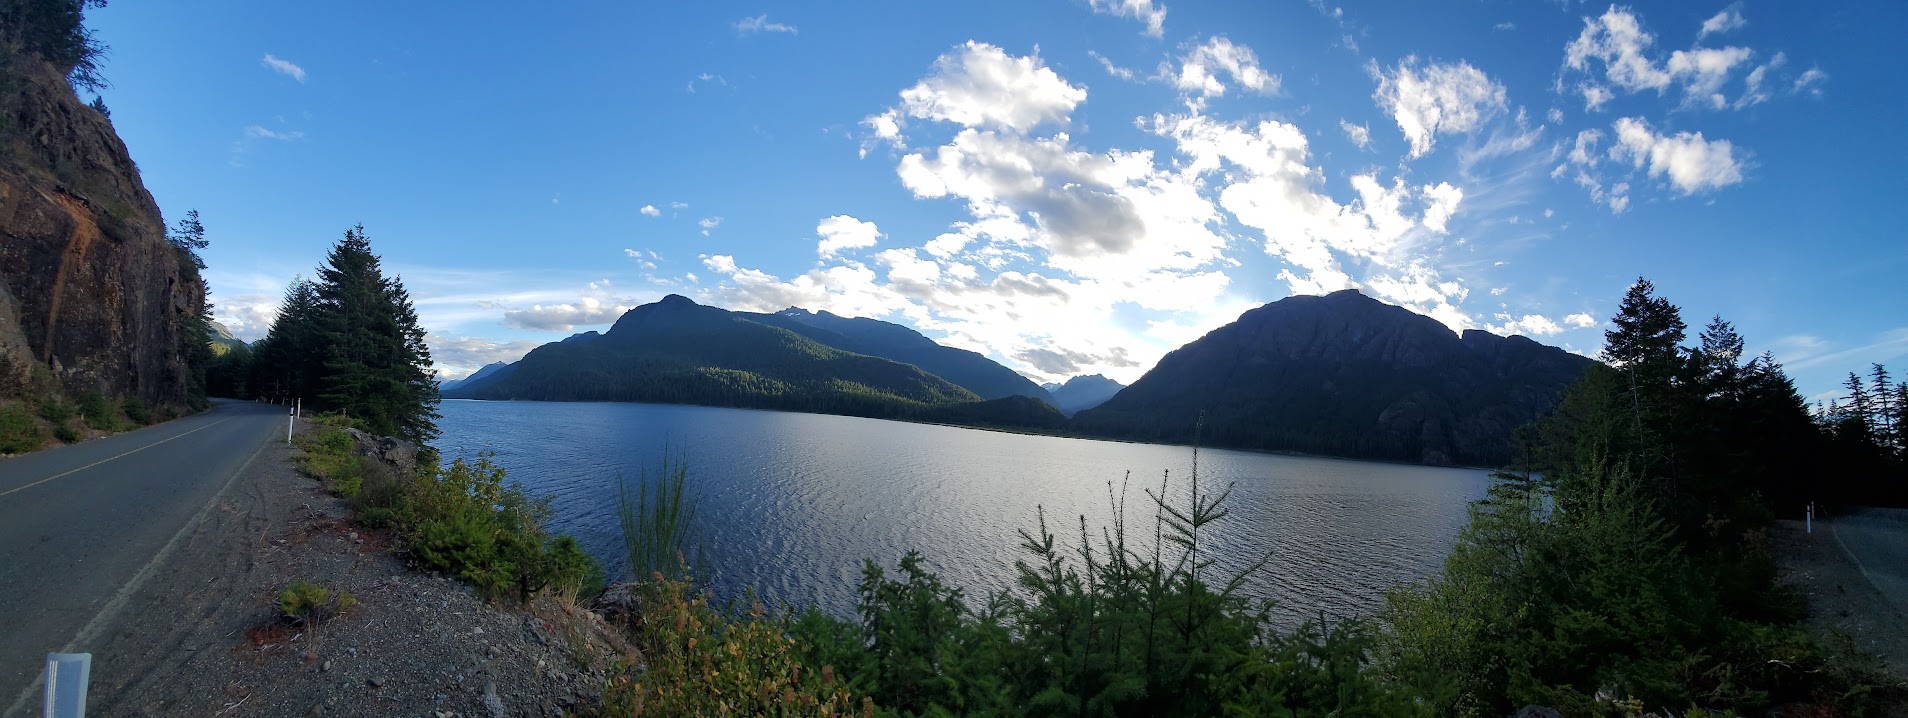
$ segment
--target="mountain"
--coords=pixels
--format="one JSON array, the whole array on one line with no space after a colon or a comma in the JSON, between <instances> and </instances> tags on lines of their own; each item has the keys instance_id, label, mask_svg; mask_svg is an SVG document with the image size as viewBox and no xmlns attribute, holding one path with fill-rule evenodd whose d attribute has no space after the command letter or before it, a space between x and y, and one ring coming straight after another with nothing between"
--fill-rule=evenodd
<instances>
[{"instance_id":1,"label":"mountain","mask_svg":"<svg viewBox=\"0 0 1908 718\"><path fill-rule=\"evenodd\" d=\"M0 286L0 397L42 399L52 392L71 397L94 391L110 397L136 397L151 409L167 411L189 405L193 325L189 320L204 309L204 284L189 260L167 242L163 216L108 117L81 101L66 76L74 65L70 57L57 66L34 47L50 38L70 37L79 14L50 11L8 16L16 24L0 28Z\"/></svg>"},{"instance_id":2,"label":"mountain","mask_svg":"<svg viewBox=\"0 0 1908 718\"><path fill-rule=\"evenodd\" d=\"M1076 414L1068 428L1084 433L1151 441L1188 442L1227 447L1294 451L1439 464L1501 465L1513 456L1512 430L1550 411L1566 389L1593 361L1522 337L1502 337L1472 329L1457 335L1437 321L1347 290L1324 296L1294 296L1246 312L1238 320L1168 354L1151 371L1103 404Z\"/></svg>"},{"instance_id":3,"label":"mountain","mask_svg":"<svg viewBox=\"0 0 1908 718\"><path fill-rule=\"evenodd\" d=\"M240 346L250 346L245 342L235 337L228 328L216 321L208 322L213 353L221 356L233 349Z\"/></svg>"},{"instance_id":4,"label":"mountain","mask_svg":"<svg viewBox=\"0 0 1908 718\"><path fill-rule=\"evenodd\" d=\"M493 376L499 371L507 368L510 364L499 361L484 366L467 376L459 379L441 382L439 386L440 392L448 391L455 388L474 384Z\"/></svg>"},{"instance_id":5,"label":"mountain","mask_svg":"<svg viewBox=\"0 0 1908 718\"><path fill-rule=\"evenodd\" d=\"M1122 384L1098 374L1072 377L1063 384L1046 385L1058 409L1070 416L1080 411L1098 406L1111 398L1125 387Z\"/></svg>"},{"instance_id":6,"label":"mountain","mask_svg":"<svg viewBox=\"0 0 1908 718\"><path fill-rule=\"evenodd\" d=\"M536 348L519 361L478 382L468 382L444 393L449 398L659 402L790 410L903 419L929 407L982 401L976 394L911 365L829 347L787 329L754 321L747 315L698 304L677 294L629 310L605 334L586 333Z\"/></svg>"},{"instance_id":7,"label":"mountain","mask_svg":"<svg viewBox=\"0 0 1908 718\"><path fill-rule=\"evenodd\" d=\"M813 312L798 308L791 308L772 314L737 313L756 322L786 329L833 348L913 365L962 387L985 399L1025 396L1053 403L1047 392L1032 381L976 352L941 345L907 327L874 319L842 317L825 311Z\"/></svg>"}]
</instances>

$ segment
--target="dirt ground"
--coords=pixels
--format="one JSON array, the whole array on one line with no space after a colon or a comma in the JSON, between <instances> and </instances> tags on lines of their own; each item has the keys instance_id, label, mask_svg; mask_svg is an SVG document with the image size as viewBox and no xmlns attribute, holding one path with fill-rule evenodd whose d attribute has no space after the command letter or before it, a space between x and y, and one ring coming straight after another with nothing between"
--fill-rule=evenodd
<instances>
[{"instance_id":1,"label":"dirt ground","mask_svg":"<svg viewBox=\"0 0 1908 718\"><path fill-rule=\"evenodd\" d=\"M463 583L410 569L388 551L389 538L351 526L345 505L292 467L288 445L275 444L218 501L218 509L200 525L162 571L134 594L109 630L106 646L95 650L88 711L94 715L213 716L558 716L594 704L616 640L594 614L551 600L526 609L502 608L482 601ZM353 594L359 605L313 629L282 621L274 605L277 594L296 578Z\"/></svg>"},{"instance_id":2,"label":"dirt ground","mask_svg":"<svg viewBox=\"0 0 1908 718\"><path fill-rule=\"evenodd\" d=\"M1874 656L1880 669L1908 680L1908 617L1864 575L1863 570L1838 541L1833 522L1818 522L1813 533L1805 533L1803 521L1779 521L1770 528L1770 548L1779 568L1779 581L1794 588L1807 599L1810 607L1809 625L1833 647Z\"/></svg>"}]
</instances>

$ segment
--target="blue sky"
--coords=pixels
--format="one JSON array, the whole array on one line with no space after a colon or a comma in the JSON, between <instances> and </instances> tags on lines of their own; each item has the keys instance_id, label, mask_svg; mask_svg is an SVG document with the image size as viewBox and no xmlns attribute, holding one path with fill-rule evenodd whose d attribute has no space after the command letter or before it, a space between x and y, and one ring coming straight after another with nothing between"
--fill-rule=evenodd
<instances>
[{"instance_id":1,"label":"blue sky","mask_svg":"<svg viewBox=\"0 0 1908 718\"><path fill-rule=\"evenodd\" d=\"M1268 300L1353 286L1460 327L1513 332L1590 354L1627 283L1645 274L1698 325L1719 312L1787 364L1808 396L1831 391L1840 373L1908 355L1908 180L1900 35L1908 15L1903 4L1667 3L1631 6L1573 2L1332 3L1058 0L1002 3L464 5L431 9L415 3L115 3L89 20L110 47L105 101L168 219L199 208L213 245L204 253L220 318L249 339L263 334L281 290L357 222L413 293L442 370L450 377L613 320L622 309L675 291L728 308L771 310L793 305L898 321L1044 380L1097 371L1130 382L1171 349Z\"/></svg>"}]
</instances>

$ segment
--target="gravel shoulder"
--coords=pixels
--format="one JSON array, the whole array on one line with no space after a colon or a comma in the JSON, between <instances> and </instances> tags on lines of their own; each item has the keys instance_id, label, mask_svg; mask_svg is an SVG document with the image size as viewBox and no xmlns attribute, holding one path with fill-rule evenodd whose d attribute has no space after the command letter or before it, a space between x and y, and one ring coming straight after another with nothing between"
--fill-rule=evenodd
<instances>
[{"instance_id":1,"label":"gravel shoulder","mask_svg":"<svg viewBox=\"0 0 1908 718\"><path fill-rule=\"evenodd\" d=\"M1813 533L1807 533L1802 521L1778 521L1769 529L1770 549L1778 567L1778 581L1805 597L1809 606L1808 625L1834 649L1871 656L1880 670L1908 680L1908 619L1895 599L1884 593L1869 576L1876 568L1864 568L1842 544L1850 538L1837 534L1838 521L1817 521ZM1908 535L1895 537L1908 545Z\"/></svg>"},{"instance_id":2,"label":"gravel shoulder","mask_svg":"<svg viewBox=\"0 0 1908 718\"><path fill-rule=\"evenodd\" d=\"M292 466L290 446L275 441L216 501L216 507L151 579L130 597L94 658L89 708L94 715L295 716L558 716L593 705L605 669L619 652L615 635L594 614L553 598L522 607L503 607L480 600L464 583L411 569L389 551L392 537L353 526L346 506ZM280 620L275 604L276 595L295 578L351 593L360 603L313 630Z\"/></svg>"}]
</instances>

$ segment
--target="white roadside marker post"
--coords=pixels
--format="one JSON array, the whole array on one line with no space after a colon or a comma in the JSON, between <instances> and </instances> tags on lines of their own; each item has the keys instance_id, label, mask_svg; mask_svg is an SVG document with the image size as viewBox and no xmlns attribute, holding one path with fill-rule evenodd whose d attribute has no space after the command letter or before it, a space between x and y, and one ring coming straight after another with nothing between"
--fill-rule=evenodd
<instances>
[{"instance_id":1,"label":"white roadside marker post","mask_svg":"<svg viewBox=\"0 0 1908 718\"><path fill-rule=\"evenodd\" d=\"M295 411L296 411L295 407L288 409L287 442L290 443L292 439L293 425L294 427L296 416Z\"/></svg>"}]
</instances>

